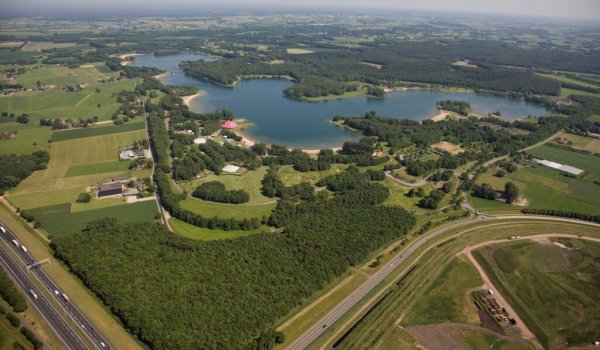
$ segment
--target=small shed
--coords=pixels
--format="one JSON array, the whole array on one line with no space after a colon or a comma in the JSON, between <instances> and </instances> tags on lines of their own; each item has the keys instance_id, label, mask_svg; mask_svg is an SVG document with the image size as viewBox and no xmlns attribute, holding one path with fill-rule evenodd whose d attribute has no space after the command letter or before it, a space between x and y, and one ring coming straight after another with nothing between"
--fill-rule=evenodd
<instances>
[{"instance_id":1,"label":"small shed","mask_svg":"<svg viewBox=\"0 0 600 350\"><path fill-rule=\"evenodd\" d=\"M233 173L237 172L240 168L239 166L233 165L226 165L222 170L227 173Z\"/></svg>"}]
</instances>

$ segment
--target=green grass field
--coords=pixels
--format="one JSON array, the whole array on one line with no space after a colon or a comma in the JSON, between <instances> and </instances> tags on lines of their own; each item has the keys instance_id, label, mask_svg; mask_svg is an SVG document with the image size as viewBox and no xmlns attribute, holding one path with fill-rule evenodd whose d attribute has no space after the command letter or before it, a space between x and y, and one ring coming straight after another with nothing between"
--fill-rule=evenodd
<instances>
[{"instance_id":1,"label":"green grass field","mask_svg":"<svg viewBox=\"0 0 600 350\"><path fill-rule=\"evenodd\" d=\"M51 141L54 142L82 138L105 135L138 130L145 129L145 124L142 118L133 122L129 122L125 124L117 125L108 124L110 126L98 126L90 128L84 128L52 132Z\"/></svg>"},{"instance_id":2,"label":"green grass field","mask_svg":"<svg viewBox=\"0 0 600 350\"><path fill-rule=\"evenodd\" d=\"M48 150L49 145L48 142L52 133L49 127L43 127L32 124L22 124L14 122L8 123L0 123L0 132L10 132L17 131L17 137L13 139L0 140L0 154L30 154L35 151L42 150Z\"/></svg>"},{"instance_id":3,"label":"green grass field","mask_svg":"<svg viewBox=\"0 0 600 350\"><path fill-rule=\"evenodd\" d=\"M122 79L124 80L98 84L87 87L78 92L69 92L59 89L53 89L48 91L38 92L22 92L14 96L0 98L0 112L4 111L19 114L26 113L30 115L33 123L37 123L41 118L58 118L67 119L90 118L97 115L101 120L109 120L113 113L117 111L119 105L114 94L124 90L129 91L133 90L136 84L136 80ZM94 92L96 88L100 89L99 93Z\"/></svg>"},{"instance_id":4,"label":"green grass field","mask_svg":"<svg viewBox=\"0 0 600 350\"><path fill-rule=\"evenodd\" d=\"M230 239L248 235L269 232L269 227L264 226L254 230L235 230L227 231L215 229L202 228L187 223L175 218L170 218L169 222L175 232L180 235L193 240L209 240Z\"/></svg>"},{"instance_id":5,"label":"green grass field","mask_svg":"<svg viewBox=\"0 0 600 350\"><path fill-rule=\"evenodd\" d=\"M116 162L106 162L94 163L82 164L74 165L70 166L65 174L65 177L81 176L86 175L90 175L111 172L124 172L129 170L130 161L122 161Z\"/></svg>"},{"instance_id":6,"label":"green grass field","mask_svg":"<svg viewBox=\"0 0 600 350\"><path fill-rule=\"evenodd\" d=\"M32 344L19 332L20 327L16 328L11 325L4 315L0 315L0 350L13 350L17 348L13 344L17 344L28 350L33 348ZM10 310L10 306L3 302L2 305L6 310Z\"/></svg>"},{"instance_id":7,"label":"green grass field","mask_svg":"<svg viewBox=\"0 0 600 350\"><path fill-rule=\"evenodd\" d=\"M591 155L579 153L567 150L552 147L544 145L542 145L528 151L532 155L541 158L556 162L573 166L587 171L600 173L600 157L596 157Z\"/></svg>"},{"instance_id":8,"label":"green grass field","mask_svg":"<svg viewBox=\"0 0 600 350\"><path fill-rule=\"evenodd\" d=\"M75 233L81 231L85 226L88 221L105 217L115 217L122 223L138 222L143 221L152 221L158 212L156 201L151 200L141 202L111 206L105 208L82 211L71 213L71 205L67 203L45 207L35 208L30 211L45 230L52 236L60 236Z\"/></svg>"},{"instance_id":9,"label":"green grass field","mask_svg":"<svg viewBox=\"0 0 600 350\"><path fill-rule=\"evenodd\" d=\"M114 73L110 74L99 71L95 65L93 65L75 68L69 68L65 66L49 65L27 70L24 74L16 76L16 80L26 88L34 88L39 80L43 84L54 84L56 89L60 89L69 84L97 84L102 79L116 75Z\"/></svg>"},{"instance_id":10,"label":"green grass field","mask_svg":"<svg viewBox=\"0 0 600 350\"><path fill-rule=\"evenodd\" d=\"M484 267L487 273L500 281L508 299L515 307L520 315L543 344L551 348L563 348L566 342L569 346L590 344L600 337L600 303L597 298L598 282L600 278L600 268L595 260L600 254L600 243L570 239L560 239L566 248L559 247L549 242L522 242L484 247L479 252L478 260L485 260Z\"/></svg>"},{"instance_id":11,"label":"green grass field","mask_svg":"<svg viewBox=\"0 0 600 350\"><path fill-rule=\"evenodd\" d=\"M284 185L289 186L301 183L302 182L307 182L313 185L321 179L327 176L332 175L338 172L344 171L348 166L344 164L332 164L329 170L321 171L299 172L294 170L292 166L283 166L279 171L279 175Z\"/></svg>"},{"instance_id":12,"label":"green grass field","mask_svg":"<svg viewBox=\"0 0 600 350\"><path fill-rule=\"evenodd\" d=\"M238 190L242 189L248 192L250 196L249 204L263 203L272 201L274 199L263 196L261 192L261 182L268 168L264 166L252 171L248 171L241 176L233 175L215 175L210 172L206 172L206 176L191 181L187 181L178 183L179 186L191 193L194 191L197 186L203 183L211 181L218 181L223 183L227 190Z\"/></svg>"},{"instance_id":13,"label":"green grass field","mask_svg":"<svg viewBox=\"0 0 600 350\"><path fill-rule=\"evenodd\" d=\"M443 271L430 287L410 310L403 322L412 325L431 324L448 322L463 323L471 323L479 321L476 309L470 299L469 290L481 286L483 282L474 267L463 257L458 257L453 260Z\"/></svg>"},{"instance_id":14,"label":"green grass field","mask_svg":"<svg viewBox=\"0 0 600 350\"><path fill-rule=\"evenodd\" d=\"M206 217L214 217L243 219L244 218L262 218L262 216L270 216L271 211L275 208L276 203L272 203L263 205L228 204L224 204L200 200L189 197L180 202L182 208L192 211Z\"/></svg>"},{"instance_id":15,"label":"green grass field","mask_svg":"<svg viewBox=\"0 0 600 350\"><path fill-rule=\"evenodd\" d=\"M553 209L591 214L600 214L600 186L587 181L565 177L556 170L540 165L534 167L521 168L516 172L501 178L493 176L491 170L483 174L477 180L478 184L486 183L491 184L496 190L502 190L506 181L511 181L519 187L521 193L529 202L526 208L547 209ZM471 204L480 211L488 213L502 213L517 212L524 208L490 200L482 199L470 196Z\"/></svg>"}]
</instances>

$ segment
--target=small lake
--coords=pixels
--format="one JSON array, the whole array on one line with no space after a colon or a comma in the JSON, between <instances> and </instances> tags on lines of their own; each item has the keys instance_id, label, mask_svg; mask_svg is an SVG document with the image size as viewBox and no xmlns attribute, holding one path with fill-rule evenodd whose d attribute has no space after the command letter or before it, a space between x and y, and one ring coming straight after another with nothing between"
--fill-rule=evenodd
<instances>
[{"instance_id":1,"label":"small lake","mask_svg":"<svg viewBox=\"0 0 600 350\"><path fill-rule=\"evenodd\" d=\"M504 119L514 119L529 116L540 116L548 114L543 106L524 101L494 96L480 95L473 93L447 93L424 89L393 92L383 99L375 99L364 97L358 97L317 102L305 102L289 99L282 95L282 91L294 83L286 80L268 79L251 79L241 81L239 85L233 88L224 87L206 82L188 75L178 68L179 61L201 59L212 62L215 58L199 54L181 54L156 57L152 54L136 56L132 65L155 67L172 72L172 75L162 78L163 83L171 85L194 86L206 92L191 102L191 109L196 112L203 112L226 108L235 112L237 118L245 118L255 124L244 132L251 138L261 142L278 144L306 149L317 149L341 146L344 141L356 139L356 135L342 128L331 125L329 122L335 115L356 116L372 110L376 111L378 115L402 119L423 120L437 114L436 102L447 99L468 101L476 114L483 115L500 110Z\"/></svg>"}]
</instances>

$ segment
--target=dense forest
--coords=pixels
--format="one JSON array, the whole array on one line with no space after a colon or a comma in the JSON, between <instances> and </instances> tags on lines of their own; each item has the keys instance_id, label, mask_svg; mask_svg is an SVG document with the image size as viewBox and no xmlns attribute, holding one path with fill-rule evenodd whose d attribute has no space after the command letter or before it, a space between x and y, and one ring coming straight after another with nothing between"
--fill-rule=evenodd
<instances>
[{"instance_id":1,"label":"dense forest","mask_svg":"<svg viewBox=\"0 0 600 350\"><path fill-rule=\"evenodd\" d=\"M559 95L560 83L525 70L507 68L506 65L531 67L535 61L541 68L562 66L548 59L534 60L540 57L538 50L529 50L496 43L487 43L471 41L457 41L442 43L425 41L423 42L395 42L375 47L327 50L303 55L291 55L280 52L274 52L266 58L259 55L247 54L243 56L223 59L212 62L182 62L180 67L188 73L213 82L228 85L235 84L239 77L256 75L283 76L290 77L298 83L285 91L286 95L293 97L310 97L342 94L349 91L356 91L356 86L352 82L360 82L378 85L401 86L410 86L410 82L452 86L468 87L478 90L486 90L513 96L526 96L534 94ZM599 70L589 56L572 53L561 53L562 56L570 56L586 70ZM455 61L461 60L466 57L478 64L476 68L453 65ZM380 65L381 69L376 69L362 62ZM281 64L269 64L272 59L281 60ZM506 53L512 51L519 52L516 57Z\"/></svg>"},{"instance_id":2,"label":"dense forest","mask_svg":"<svg viewBox=\"0 0 600 350\"><path fill-rule=\"evenodd\" d=\"M343 192L328 200L320 197L302 204L281 201L273 214L272 224L285 227L283 234L257 234L232 240L192 241L165 232L161 226L153 224L109 225L92 225L93 229L63 239L59 237L52 243L57 255L75 272L124 323L127 328L153 349L269 349L283 337L272 329L278 320L346 270L347 266L361 263L370 251L404 235L415 223L414 218L402 208L376 205L387 199L389 192L383 185L372 183L358 189Z\"/></svg>"}]
</instances>

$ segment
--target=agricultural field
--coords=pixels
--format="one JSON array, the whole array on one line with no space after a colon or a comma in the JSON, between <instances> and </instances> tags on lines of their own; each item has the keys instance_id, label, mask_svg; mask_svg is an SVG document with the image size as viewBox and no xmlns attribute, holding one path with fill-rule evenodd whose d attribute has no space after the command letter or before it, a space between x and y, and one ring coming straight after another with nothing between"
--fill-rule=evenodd
<instances>
[{"instance_id":1,"label":"agricultural field","mask_svg":"<svg viewBox=\"0 0 600 350\"><path fill-rule=\"evenodd\" d=\"M50 140L53 142L75 139L98 136L133 131L143 129L145 129L144 119L141 117L127 123L119 125L107 124L97 125L90 128L82 128L78 129L54 131Z\"/></svg>"},{"instance_id":2,"label":"agricultural field","mask_svg":"<svg viewBox=\"0 0 600 350\"><path fill-rule=\"evenodd\" d=\"M26 209L42 207L66 203L74 203L78 195L89 187L108 180L114 177L143 177L150 176L151 170L134 171L128 169L128 161L119 162L118 157L118 151L120 147L131 145L135 141L146 137L146 130L140 130L99 136L76 139L52 143L50 147L50 161L47 169L35 172L11 191L7 197L14 206Z\"/></svg>"},{"instance_id":3,"label":"agricultural field","mask_svg":"<svg viewBox=\"0 0 600 350\"><path fill-rule=\"evenodd\" d=\"M585 170L584 178L590 175L600 176L600 157L590 155L552 147L546 145L542 145L528 151L528 153L536 157L556 162L573 166ZM598 145L594 143L590 147L595 147Z\"/></svg>"},{"instance_id":4,"label":"agricultural field","mask_svg":"<svg viewBox=\"0 0 600 350\"><path fill-rule=\"evenodd\" d=\"M27 124L23 124L11 121L9 122L0 122L0 133L11 133L16 132L16 137L12 139L8 139L0 140L0 154L29 154L39 150L49 150L49 141L52 133L49 127L42 127L31 123Z\"/></svg>"},{"instance_id":5,"label":"agricultural field","mask_svg":"<svg viewBox=\"0 0 600 350\"><path fill-rule=\"evenodd\" d=\"M261 194L261 182L268 168L263 166L255 170L246 172L241 175L216 175L211 172L207 171L199 178L191 181L179 182L177 185L191 194L197 186L203 183L213 181L218 181L224 184L227 190L240 190L242 189L248 192L250 196L250 201L246 204L259 204L273 201L274 200Z\"/></svg>"},{"instance_id":6,"label":"agricultural field","mask_svg":"<svg viewBox=\"0 0 600 350\"><path fill-rule=\"evenodd\" d=\"M594 153L600 153L600 139L572 134L564 132L561 132L557 138L566 138L571 144L567 146L585 150ZM556 139L550 142L554 144L560 145Z\"/></svg>"},{"instance_id":7,"label":"agricultural field","mask_svg":"<svg viewBox=\"0 0 600 350\"><path fill-rule=\"evenodd\" d=\"M474 306L469 291L481 286L483 282L476 270L464 257L457 257L451 261L424 294L417 301L406 316L402 323L409 325L415 325L432 324L448 322L472 324L479 325L479 318L477 314L477 310Z\"/></svg>"},{"instance_id":8,"label":"agricultural field","mask_svg":"<svg viewBox=\"0 0 600 350\"><path fill-rule=\"evenodd\" d=\"M600 186L588 181L566 177L562 175L556 170L540 165L531 165L521 169L502 178L494 176L492 170L478 176L477 184L487 183L491 185L497 190L503 190L506 182L511 180L520 190L521 196L528 200L527 208L544 209L551 209L580 212L587 214L600 214ZM489 200L470 196L471 204L480 211L487 213L503 213L518 212L525 207L510 205L497 201Z\"/></svg>"},{"instance_id":9,"label":"agricultural field","mask_svg":"<svg viewBox=\"0 0 600 350\"><path fill-rule=\"evenodd\" d=\"M31 88L35 87L38 81L45 85L55 84L55 89L62 89L69 84L98 84L100 80L109 78L115 76L115 73L108 74L97 69L102 66L90 65L77 68L69 68L65 66L57 66L53 65L36 67L27 70L24 74L16 76L16 82L20 84L25 88Z\"/></svg>"},{"instance_id":10,"label":"agricultural field","mask_svg":"<svg viewBox=\"0 0 600 350\"><path fill-rule=\"evenodd\" d=\"M211 240L230 239L253 234L265 233L270 231L269 227L264 226L254 230L231 230L227 231L216 229L203 228L186 223L176 218L170 218L169 223L175 232L176 233L184 237L194 240L201 240L206 241Z\"/></svg>"},{"instance_id":11,"label":"agricultural field","mask_svg":"<svg viewBox=\"0 0 600 350\"><path fill-rule=\"evenodd\" d=\"M30 122L36 124L42 118L57 118L77 120L81 118L87 119L97 115L100 120L109 120L118 109L119 105L116 100L115 94L124 90L129 91L133 90L137 82L136 80L124 79L119 81L104 83L100 83L86 87L79 92L69 92L59 89L54 89L46 91L21 92L14 96L6 97L0 97L0 112L8 112L18 114L26 113L32 117Z\"/></svg>"},{"instance_id":12,"label":"agricultural field","mask_svg":"<svg viewBox=\"0 0 600 350\"><path fill-rule=\"evenodd\" d=\"M493 281L499 281L502 292L543 345L549 348L563 348L565 343L571 346L589 344L600 337L600 304L597 299L598 281L600 277L600 271L595 260L600 254L600 243L575 239L540 239L535 242L531 241L489 246L477 251L475 255Z\"/></svg>"},{"instance_id":13,"label":"agricultural field","mask_svg":"<svg viewBox=\"0 0 600 350\"><path fill-rule=\"evenodd\" d=\"M112 217L117 218L120 223L127 223L149 221L156 220L155 217L158 212L157 204L155 200L149 200L128 204L114 205L109 207L75 212L71 212L71 204L67 203L44 207L36 208L29 211L47 232L53 237L71 234L79 232L85 228L86 223L92 220L107 217Z\"/></svg>"}]
</instances>

